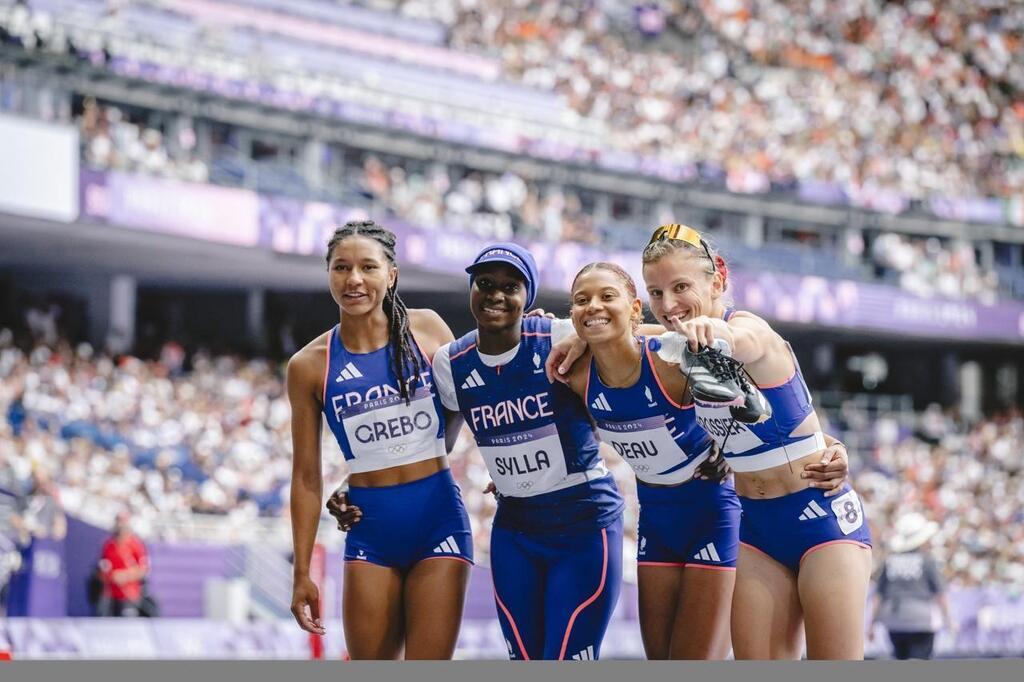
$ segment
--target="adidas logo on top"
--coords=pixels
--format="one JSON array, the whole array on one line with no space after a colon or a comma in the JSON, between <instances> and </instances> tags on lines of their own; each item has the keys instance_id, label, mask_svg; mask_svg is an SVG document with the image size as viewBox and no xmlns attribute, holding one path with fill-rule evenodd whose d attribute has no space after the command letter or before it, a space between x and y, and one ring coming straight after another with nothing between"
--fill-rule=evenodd
<instances>
[{"instance_id":1,"label":"adidas logo on top","mask_svg":"<svg viewBox=\"0 0 1024 682\"><path fill-rule=\"evenodd\" d=\"M827 512L820 507L816 500L812 500L804 509L798 519L802 521L810 520L827 516Z\"/></svg>"},{"instance_id":2,"label":"adidas logo on top","mask_svg":"<svg viewBox=\"0 0 1024 682\"><path fill-rule=\"evenodd\" d=\"M363 375L355 365L349 361L341 371L336 379L338 383L347 380L364 377Z\"/></svg>"},{"instance_id":3,"label":"adidas logo on top","mask_svg":"<svg viewBox=\"0 0 1024 682\"><path fill-rule=\"evenodd\" d=\"M437 546L433 549L433 553L440 554L459 554L460 552L458 545L453 536L449 536Z\"/></svg>"},{"instance_id":4,"label":"adidas logo on top","mask_svg":"<svg viewBox=\"0 0 1024 682\"><path fill-rule=\"evenodd\" d=\"M692 558L706 561L721 562L721 559L713 543L709 543Z\"/></svg>"},{"instance_id":5,"label":"adidas logo on top","mask_svg":"<svg viewBox=\"0 0 1024 682\"><path fill-rule=\"evenodd\" d=\"M466 389L480 387L486 384L479 374L476 369L473 369L465 381L462 383L461 388Z\"/></svg>"},{"instance_id":6,"label":"adidas logo on top","mask_svg":"<svg viewBox=\"0 0 1024 682\"><path fill-rule=\"evenodd\" d=\"M587 648L572 656L572 660L586 660L590 661L595 660L593 644L587 647Z\"/></svg>"},{"instance_id":7,"label":"adidas logo on top","mask_svg":"<svg viewBox=\"0 0 1024 682\"><path fill-rule=\"evenodd\" d=\"M604 393L599 393L596 399L591 403L591 407L595 409L606 411L611 411L611 407L603 394Z\"/></svg>"}]
</instances>

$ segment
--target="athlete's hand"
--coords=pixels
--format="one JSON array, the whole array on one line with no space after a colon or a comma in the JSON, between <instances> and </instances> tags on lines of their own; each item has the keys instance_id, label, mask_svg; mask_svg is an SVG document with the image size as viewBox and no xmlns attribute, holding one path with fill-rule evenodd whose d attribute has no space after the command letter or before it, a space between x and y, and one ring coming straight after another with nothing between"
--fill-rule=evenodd
<instances>
[{"instance_id":1,"label":"athlete's hand","mask_svg":"<svg viewBox=\"0 0 1024 682\"><path fill-rule=\"evenodd\" d=\"M322 635L326 633L320 618L320 602L318 586L307 576L294 578L291 612L301 628L306 631L313 634Z\"/></svg>"},{"instance_id":2,"label":"athlete's hand","mask_svg":"<svg viewBox=\"0 0 1024 682\"><path fill-rule=\"evenodd\" d=\"M723 483L732 471L725 458L721 456L718 446L714 445L712 449L712 454L703 462L697 467L696 477L702 480L708 480Z\"/></svg>"},{"instance_id":3,"label":"athlete's hand","mask_svg":"<svg viewBox=\"0 0 1024 682\"><path fill-rule=\"evenodd\" d=\"M696 353L702 347L713 347L715 339L713 323L710 317L704 316L699 316L684 322L677 317L670 318L672 329L687 338L689 348Z\"/></svg>"},{"instance_id":4,"label":"athlete's hand","mask_svg":"<svg viewBox=\"0 0 1024 682\"><path fill-rule=\"evenodd\" d=\"M358 522L362 516L361 510L358 506L350 504L348 496L348 488L347 484L341 484L332 494L325 505L330 514L335 518L338 524L338 529L344 532L348 532L354 524Z\"/></svg>"},{"instance_id":5,"label":"athlete's hand","mask_svg":"<svg viewBox=\"0 0 1024 682\"><path fill-rule=\"evenodd\" d=\"M568 384L568 374L573 365L587 350L587 343L574 334L553 345L545 363L545 372L550 383L558 381L564 384Z\"/></svg>"},{"instance_id":6,"label":"athlete's hand","mask_svg":"<svg viewBox=\"0 0 1024 682\"><path fill-rule=\"evenodd\" d=\"M808 486L826 490L825 497L831 497L839 493L848 479L849 469L848 456L845 446L840 441L822 450L818 461L805 465L801 477L808 480Z\"/></svg>"},{"instance_id":7,"label":"athlete's hand","mask_svg":"<svg viewBox=\"0 0 1024 682\"><path fill-rule=\"evenodd\" d=\"M541 308L535 308L526 313L525 317L544 317L550 319L556 319L556 315L554 313L548 312Z\"/></svg>"},{"instance_id":8,"label":"athlete's hand","mask_svg":"<svg viewBox=\"0 0 1024 682\"><path fill-rule=\"evenodd\" d=\"M490 494L497 498L498 494L497 489L495 484L492 480L484 489L484 494Z\"/></svg>"}]
</instances>

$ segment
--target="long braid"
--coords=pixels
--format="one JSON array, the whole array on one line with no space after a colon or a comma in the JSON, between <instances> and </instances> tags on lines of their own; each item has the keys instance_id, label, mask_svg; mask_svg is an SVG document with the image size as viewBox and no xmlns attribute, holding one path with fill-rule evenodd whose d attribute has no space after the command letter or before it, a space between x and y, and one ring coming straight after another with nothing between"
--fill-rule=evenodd
<instances>
[{"instance_id":1,"label":"long braid","mask_svg":"<svg viewBox=\"0 0 1024 682\"><path fill-rule=\"evenodd\" d=\"M422 364L418 355L413 349L414 341L411 334L407 307L397 293L397 279L385 294L382 307L389 321L389 332L388 343L392 366L398 379L400 396L409 404L422 370ZM349 221L335 231L328 243L326 259L329 264L333 248L349 236L363 236L379 243L392 267L396 266L396 235L371 220L364 221Z\"/></svg>"}]
</instances>

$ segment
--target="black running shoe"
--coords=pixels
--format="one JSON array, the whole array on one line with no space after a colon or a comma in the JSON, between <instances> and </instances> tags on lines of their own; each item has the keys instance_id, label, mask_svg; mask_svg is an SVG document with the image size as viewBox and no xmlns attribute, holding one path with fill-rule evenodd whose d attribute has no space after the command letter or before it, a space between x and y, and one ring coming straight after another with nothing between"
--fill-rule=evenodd
<instances>
[{"instance_id":1,"label":"black running shoe","mask_svg":"<svg viewBox=\"0 0 1024 682\"><path fill-rule=\"evenodd\" d=\"M695 398L708 403L728 405L733 418L744 423L760 423L767 420L772 414L771 407L760 390L749 381L741 363L725 355L717 349L705 347L695 353L685 347L683 353L691 390Z\"/></svg>"}]
</instances>

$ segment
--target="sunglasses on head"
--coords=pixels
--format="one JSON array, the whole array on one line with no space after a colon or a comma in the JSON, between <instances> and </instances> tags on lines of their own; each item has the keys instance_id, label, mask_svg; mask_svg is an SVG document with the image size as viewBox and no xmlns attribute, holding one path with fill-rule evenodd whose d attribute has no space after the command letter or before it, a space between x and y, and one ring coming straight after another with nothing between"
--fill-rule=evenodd
<instances>
[{"instance_id":1,"label":"sunglasses on head","mask_svg":"<svg viewBox=\"0 0 1024 682\"><path fill-rule=\"evenodd\" d=\"M686 243L698 249L703 249L709 261L714 265L715 261L711 254L707 244L696 230L688 226L680 224L668 224L657 227L654 231L647 245L662 241L677 241Z\"/></svg>"}]
</instances>

